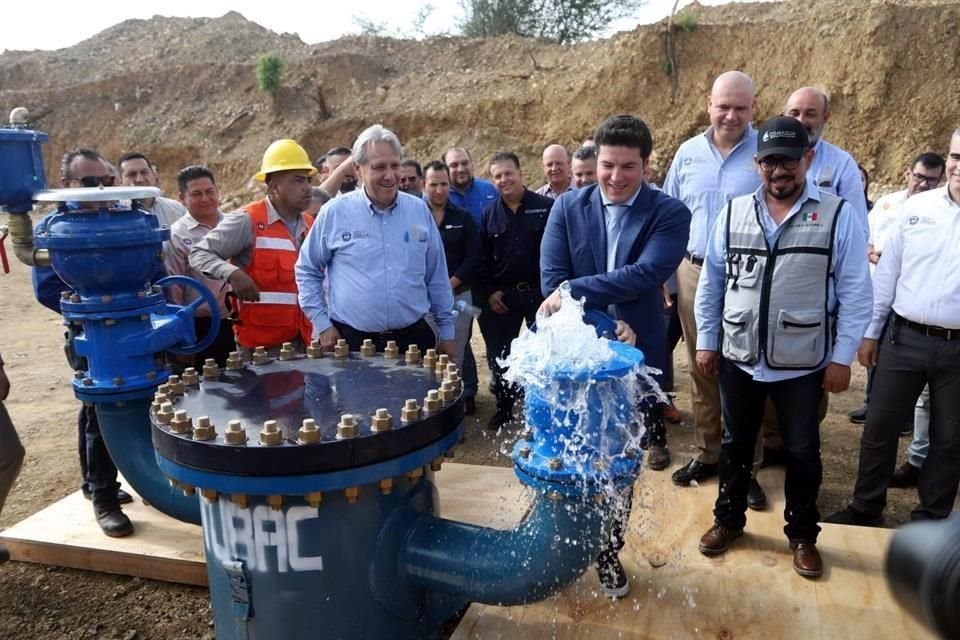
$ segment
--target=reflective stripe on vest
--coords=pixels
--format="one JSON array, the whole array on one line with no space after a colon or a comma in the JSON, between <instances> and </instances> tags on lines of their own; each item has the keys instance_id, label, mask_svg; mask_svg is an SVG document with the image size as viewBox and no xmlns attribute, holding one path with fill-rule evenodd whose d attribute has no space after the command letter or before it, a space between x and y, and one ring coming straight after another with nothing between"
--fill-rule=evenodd
<instances>
[{"instance_id":1,"label":"reflective stripe on vest","mask_svg":"<svg viewBox=\"0 0 960 640\"><path fill-rule=\"evenodd\" d=\"M285 223L279 219L270 224L266 200L259 200L244 207L251 219L254 237L252 256L246 272L256 284L260 292L260 300L254 303L241 301L238 305L239 322L235 327L238 344L250 348L261 346L269 347L295 340L298 336L309 343L311 331L310 325L300 310L294 273L294 268L299 252ZM313 217L304 215L307 231L312 225Z\"/></svg>"},{"instance_id":2,"label":"reflective stripe on vest","mask_svg":"<svg viewBox=\"0 0 960 640\"><path fill-rule=\"evenodd\" d=\"M771 369L794 370L814 370L831 354L835 311L828 308L830 282L833 270L834 239L837 219L843 200L821 191L821 201L807 200L795 214L786 221L774 247L768 247L761 221L761 211L752 194L734 198L728 205L726 236L726 278L722 324L723 336L721 350L724 358L751 366L763 356Z\"/></svg>"}]
</instances>

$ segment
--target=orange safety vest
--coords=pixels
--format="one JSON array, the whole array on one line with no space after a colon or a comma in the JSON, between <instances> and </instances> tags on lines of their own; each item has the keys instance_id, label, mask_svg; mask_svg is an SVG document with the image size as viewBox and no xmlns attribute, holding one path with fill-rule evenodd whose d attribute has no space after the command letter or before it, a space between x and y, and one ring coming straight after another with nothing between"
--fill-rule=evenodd
<instances>
[{"instance_id":1,"label":"orange safety vest","mask_svg":"<svg viewBox=\"0 0 960 640\"><path fill-rule=\"evenodd\" d=\"M312 326L299 307L294 270L299 252L283 220L268 223L268 208L265 200L259 200L243 207L252 220L254 243L251 261L245 271L258 286L260 298L259 302L238 301L239 323L235 324L236 341L242 346L253 349L258 346L272 347L295 339L298 335L302 337L304 344L309 344L312 336ZM303 214L308 232L313 223L313 216Z\"/></svg>"}]
</instances>

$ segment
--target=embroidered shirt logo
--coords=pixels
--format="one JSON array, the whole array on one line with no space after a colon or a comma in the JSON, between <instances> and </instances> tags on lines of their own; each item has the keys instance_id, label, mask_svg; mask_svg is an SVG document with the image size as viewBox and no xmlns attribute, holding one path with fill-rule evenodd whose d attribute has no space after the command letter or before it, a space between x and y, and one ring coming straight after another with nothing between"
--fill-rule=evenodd
<instances>
[{"instance_id":1,"label":"embroidered shirt logo","mask_svg":"<svg viewBox=\"0 0 960 640\"><path fill-rule=\"evenodd\" d=\"M803 222L816 222L818 219L818 212L809 212L803 214L801 218Z\"/></svg>"}]
</instances>

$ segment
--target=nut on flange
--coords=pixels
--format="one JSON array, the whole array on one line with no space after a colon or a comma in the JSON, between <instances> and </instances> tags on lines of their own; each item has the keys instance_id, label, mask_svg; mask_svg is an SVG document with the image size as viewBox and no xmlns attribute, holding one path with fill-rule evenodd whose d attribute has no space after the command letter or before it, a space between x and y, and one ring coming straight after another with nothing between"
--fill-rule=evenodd
<instances>
[{"instance_id":1,"label":"nut on flange","mask_svg":"<svg viewBox=\"0 0 960 640\"><path fill-rule=\"evenodd\" d=\"M518 453L521 458L525 459L529 458L532 451L531 447L525 445L519 448Z\"/></svg>"},{"instance_id":2,"label":"nut on flange","mask_svg":"<svg viewBox=\"0 0 960 640\"><path fill-rule=\"evenodd\" d=\"M202 416L197 418L196 424L194 426L193 439L199 441L206 441L213 440L216 436L216 431L215 427L208 416Z\"/></svg>"},{"instance_id":3,"label":"nut on flange","mask_svg":"<svg viewBox=\"0 0 960 640\"><path fill-rule=\"evenodd\" d=\"M303 420L301 428L298 431L298 444L309 444L318 442L320 438L320 432L314 420L309 418Z\"/></svg>"},{"instance_id":4,"label":"nut on flange","mask_svg":"<svg viewBox=\"0 0 960 640\"><path fill-rule=\"evenodd\" d=\"M323 354L323 350L319 341L314 339L306 348L306 353L308 358L313 359L322 358Z\"/></svg>"},{"instance_id":5,"label":"nut on flange","mask_svg":"<svg viewBox=\"0 0 960 640\"><path fill-rule=\"evenodd\" d=\"M252 355L253 363L256 365L262 365L267 363L271 360L268 353L264 346L257 346L254 350Z\"/></svg>"},{"instance_id":6,"label":"nut on flange","mask_svg":"<svg viewBox=\"0 0 960 640\"><path fill-rule=\"evenodd\" d=\"M194 386L199 385L199 375L196 370L192 367L187 367L183 372L182 379L182 383L186 386Z\"/></svg>"},{"instance_id":7,"label":"nut on flange","mask_svg":"<svg viewBox=\"0 0 960 640\"><path fill-rule=\"evenodd\" d=\"M449 363L449 358L447 354L440 354L437 360L435 369L435 373L439 375L443 375L446 371L446 369Z\"/></svg>"},{"instance_id":8,"label":"nut on flange","mask_svg":"<svg viewBox=\"0 0 960 640\"><path fill-rule=\"evenodd\" d=\"M201 496L209 503L216 503L218 500L218 491L211 489L207 489L201 488L200 491Z\"/></svg>"},{"instance_id":9,"label":"nut on flange","mask_svg":"<svg viewBox=\"0 0 960 640\"><path fill-rule=\"evenodd\" d=\"M337 431L336 438L340 440L353 438L358 435L358 427L352 414L343 414L340 421L337 426Z\"/></svg>"},{"instance_id":10,"label":"nut on flange","mask_svg":"<svg viewBox=\"0 0 960 640\"><path fill-rule=\"evenodd\" d=\"M192 421L191 419L185 410L176 410L170 422L170 432L178 434L187 434L191 432L192 428Z\"/></svg>"},{"instance_id":11,"label":"nut on flange","mask_svg":"<svg viewBox=\"0 0 960 640\"><path fill-rule=\"evenodd\" d=\"M411 365L419 363L421 358L421 353L418 346L415 344L410 344L405 354L405 362Z\"/></svg>"},{"instance_id":12,"label":"nut on flange","mask_svg":"<svg viewBox=\"0 0 960 640\"><path fill-rule=\"evenodd\" d=\"M388 340L385 346L384 354L385 358L395 358L399 357L399 349L396 342L392 340Z\"/></svg>"},{"instance_id":13,"label":"nut on flange","mask_svg":"<svg viewBox=\"0 0 960 640\"><path fill-rule=\"evenodd\" d=\"M283 433L279 428L276 420L266 420L264 424L259 436L259 440L262 445L269 446L275 446L281 444L283 441Z\"/></svg>"},{"instance_id":14,"label":"nut on flange","mask_svg":"<svg viewBox=\"0 0 960 640\"><path fill-rule=\"evenodd\" d=\"M382 495L388 495L392 493L393 485L393 480L390 478L386 478L379 481L379 485Z\"/></svg>"},{"instance_id":15,"label":"nut on flange","mask_svg":"<svg viewBox=\"0 0 960 640\"><path fill-rule=\"evenodd\" d=\"M246 494L231 494L230 498L232 502L241 508L247 508L249 504L248 497Z\"/></svg>"},{"instance_id":16,"label":"nut on flange","mask_svg":"<svg viewBox=\"0 0 960 640\"><path fill-rule=\"evenodd\" d=\"M287 361L295 359L296 353L292 342L283 342L279 354L279 359L282 361Z\"/></svg>"},{"instance_id":17,"label":"nut on flange","mask_svg":"<svg viewBox=\"0 0 960 640\"><path fill-rule=\"evenodd\" d=\"M405 474L409 481L413 483L417 481L424 475L424 471L422 467L417 468L409 471Z\"/></svg>"},{"instance_id":18,"label":"nut on flange","mask_svg":"<svg viewBox=\"0 0 960 640\"><path fill-rule=\"evenodd\" d=\"M386 408L378 408L371 420L371 431L378 432L386 431L392 429L393 425L392 417Z\"/></svg>"},{"instance_id":19,"label":"nut on flange","mask_svg":"<svg viewBox=\"0 0 960 640\"><path fill-rule=\"evenodd\" d=\"M283 495L267 495L267 502L270 506L272 510L278 511L282 509L283 503Z\"/></svg>"},{"instance_id":20,"label":"nut on flange","mask_svg":"<svg viewBox=\"0 0 960 640\"><path fill-rule=\"evenodd\" d=\"M226 370L240 370L243 366L243 362L238 351L233 351L228 354L226 362Z\"/></svg>"},{"instance_id":21,"label":"nut on flange","mask_svg":"<svg viewBox=\"0 0 960 640\"><path fill-rule=\"evenodd\" d=\"M209 358L205 360L202 370L202 373L205 380L213 381L218 380L221 374L221 371L215 359Z\"/></svg>"},{"instance_id":22,"label":"nut on flange","mask_svg":"<svg viewBox=\"0 0 960 640\"><path fill-rule=\"evenodd\" d=\"M185 390L183 382L179 376L175 375L170 375L167 382L169 386L169 393L174 396L184 395Z\"/></svg>"},{"instance_id":23,"label":"nut on flange","mask_svg":"<svg viewBox=\"0 0 960 640\"><path fill-rule=\"evenodd\" d=\"M304 495L304 500L313 508L318 508L322 501L322 492L317 491L315 492L309 492Z\"/></svg>"},{"instance_id":24,"label":"nut on flange","mask_svg":"<svg viewBox=\"0 0 960 640\"><path fill-rule=\"evenodd\" d=\"M359 487L349 487L344 490L345 497L348 503L356 503L359 495Z\"/></svg>"},{"instance_id":25,"label":"nut on flange","mask_svg":"<svg viewBox=\"0 0 960 640\"><path fill-rule=\"evenodd\" d=\"M364 339L362 343L360 348L360 352L362 356L368 357L372 356L376 354L376 347L372 339Z\"/></svg>"},{"instance_id":26,"label":"nut on flange","mask_svg":"<svg viewBox=\"0 0 960 640\"><path fill-rule=\"evenodd\" d=\"M350 349L346 339L340 338L334 347L334 354L335 358L345 358L349 357Z\"/></svg>"},{"instance_id":27,"label":"nut on flange","mask_svg":"<svg viewBox=\"0 0 960 640\"><path fill-rule=\"evenodd\" d=\"M455 400L457 393L456 387L450 381L445 381L441 383L440 393L441 399L444 405L449 404Z\"/></svg>"},{"instance_id":28,"label":"nut on flange","mask_svg":"<svg viewBox=\"0 0 960 640\"><path fill-rule=\"evenodd\" d=\"M415 399L407 399L404 406L401 411L401 424L406 424L420 420L420 409Z\"/></svg>"},{"instance_id":29,"label":"nut on flange","mask_svg":"<svg viewBox=\"0 0 960 640\"><path fill-rule=\"evenodd\" d=\"M436 349L427 349L423 357L423 367L431 370L436 367L436 365L438 358Z\"/></svg>"},{"instance_id":30,"label":"nut on flange","mask_svg":"<svg viewBox=\"0 0 960 640\"><path fill-rule=\"evenodd\" d=\"M430 415L439 411L442 407L442 400L439 391L435 389L430 389L425 398L423 407L425 415Z\"/></svg>"},{"instance_id":31,"label":"nut on flange","mask_svg":"<svg viewBox=\"0 0 960 640\"><path fill-rule=\"evenodd\" d=\"M161 424L168 425L170 424L174 417L174 407L172 403L168 402L161 403L160 409L156 415L157 422Z\"/></svg>"},{"instance_id":32,"label":"nut on flange","mask_svg":"<svg viewBox=\"0 0 960 640\"><path fill-rule=\"evenodd\" d=\"M431 471L436 472L441 471L443 462L444 462L444 458L442 456L431 461L430 465Z\"/></svg>"},{"instance_id":33,"label":"nut on flange","mask_svg":"<svg viewBox=\"0 0 960 640\"><path fill-rule=\"evenodd\" d=\"M548 464L550 470L557 471L563 468L563 462L558 458L552 458Z\"/></svg>"},{"instance_id":34,"label":"nut on flange","mask_svg":"<svg viewBox=\"0 0 960 640\"><path fill-rule=\"evenodd\" d=\"M240 420L230 420L224 433L224 440L227 444L236 445L246 444L247 440L247 435Z\"/></svg>"}]
</instances>

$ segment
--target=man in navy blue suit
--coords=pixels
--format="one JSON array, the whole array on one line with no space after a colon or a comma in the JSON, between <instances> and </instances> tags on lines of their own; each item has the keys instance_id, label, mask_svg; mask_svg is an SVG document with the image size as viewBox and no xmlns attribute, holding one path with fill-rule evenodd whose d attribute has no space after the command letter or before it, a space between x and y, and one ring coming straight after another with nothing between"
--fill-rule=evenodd
<instances>
[{"instance_id":1,"label":"man in navy blue suit","mask_svg":"<svg viewBox=\"0 0 960 640\"><path fill-rule=\"evenodd\" d=\"M541 287L546 298L540 310L549 315L560 307L559 285L567 280L574 298L584 298L586 307L604 310L630 326L649 366L663 370L667 362L665 328L662 319L662 286L684 257L692 214L682 202L648 186L643 179L654 142L645 122L628 114L608 117L594 133L598 159L597 184L561 195L552 208L541 246ZM630 589L616 553L622 546L622 529L629 516L629 494L625 508L618 517L611 543L603 546L598 558L598 572L604 594L621 598ZM661 405L646 408L647 465L658 471L670 465Z\"/></svg>"}]
</instances>

